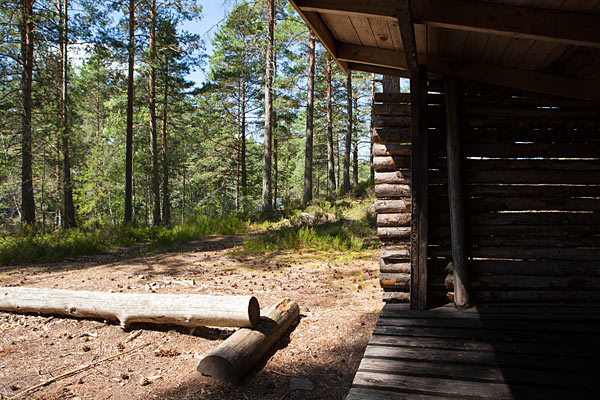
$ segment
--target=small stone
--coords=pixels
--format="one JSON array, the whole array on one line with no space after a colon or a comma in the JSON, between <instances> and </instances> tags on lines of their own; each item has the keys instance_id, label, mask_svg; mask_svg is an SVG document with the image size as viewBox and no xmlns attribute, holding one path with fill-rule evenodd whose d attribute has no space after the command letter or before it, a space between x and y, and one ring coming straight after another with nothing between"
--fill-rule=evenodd
<instances>
[{"instance_id":1,"label":"small stone","mask_svg":"<svg viewBox=\"0 0 600 400\"><path fill-rule=\"evenodd\" d=\"M291 390L297 390L312 391L314 388L314 384L309 380L302 378L292 378L289 385Z\"/></svg>"}]
</instances>

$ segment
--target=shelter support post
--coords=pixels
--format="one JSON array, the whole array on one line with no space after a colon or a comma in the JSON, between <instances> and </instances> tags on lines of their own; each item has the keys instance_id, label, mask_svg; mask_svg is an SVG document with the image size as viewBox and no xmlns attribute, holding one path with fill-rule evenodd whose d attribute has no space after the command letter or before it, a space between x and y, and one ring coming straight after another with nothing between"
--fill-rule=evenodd
<instances>
[{"instance_id":1,"label":"shelter support post","mask_svg":"<svg viewBox=\"0 0 600 400\"><path fill-rule=\"evenodd\" d=\"M428 220L428 132L426 122L427 92L427 65L421 65L411 70L411 144L412 191L411 234L410 256L411 260L411 289L410 298L411 309L424 310L427 306L427 270Z\"/></svg>"},{"instance_id":2,"label":"shelter support post","mask_svg":"<svg viewBox=\"0 0 600 400\"><path fill-rule=\"evenodd\" d=\"M446 99L447 129L447 152L448 174L448 190L451 237L452 259L454 271L454 301L457 308L467 307L469 302L467 261L464 225L464 215L462 189L461 169L459 107L459 83L455 80L446 80L444 83Z\"/></svg>"}]
</instances>

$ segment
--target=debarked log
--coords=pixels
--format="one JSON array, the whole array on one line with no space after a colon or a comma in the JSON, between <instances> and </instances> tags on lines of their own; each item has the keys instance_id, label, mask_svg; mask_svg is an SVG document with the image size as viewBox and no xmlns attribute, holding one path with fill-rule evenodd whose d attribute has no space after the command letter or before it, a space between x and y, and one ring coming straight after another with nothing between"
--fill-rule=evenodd
<instances>
[{"instance_id":1,"label":"debarked log","mask_svg":"<svg viewBox=\"0 0 600 400\"><path fill-rule=\"evenodd\" d=\"M260 309L257 299L252 296L216 296L192 294L152 294L114 293L18 287L0 287L0 310L12 312L31 312L103 319L111 321L118 321L123 329L127 329L131 323L141 323L176 324L190 327L203 326L238 327L253 327L258 324L260 317Z\"/></svg>"},{"instance_id":2,"label":"debarked log","mask_svg":"<svg viewBox=\"0 0 600 400\"><path fill-rule=\"evenodd\" d=\"M263 310L259 323L255 329L240 329L223 342L198 363L197 369L201 374L218 380L235 383L259 361L288 329L299 316L299 308L296 302L286 299L279 303Z\"/></svg>"},{"instance_id":3,"label":"debarked log","mask_svg":"<svg viewBox=\"0 0 600 400\"><path fill-rule=\"evenodd\" d=\"M386 198L410 198L411 194L410 185L394 184L379 184L375 186L375 195L377 199Z\"/></svg>"}]
</instances>

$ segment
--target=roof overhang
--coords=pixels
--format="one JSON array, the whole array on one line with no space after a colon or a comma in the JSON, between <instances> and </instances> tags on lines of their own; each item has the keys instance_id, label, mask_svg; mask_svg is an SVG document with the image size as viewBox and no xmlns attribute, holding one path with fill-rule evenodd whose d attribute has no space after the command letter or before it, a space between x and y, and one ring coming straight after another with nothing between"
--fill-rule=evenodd
<instances>
[{"instance_id":1,"label":"roof overhang","mask_svg":"<svg viewBox=\"0 0 600 400\"><path fill-rule=\"evenodd\" d=\"M560 8L551 9L530 7L531 1L514 1L515 6L475 0L289 0L345 73L350 69L406 77L419 64L427 64L431 76L440 78L451 77L529 91L600 102L600 15L594 5L581 5L578 11Z\"/></svg>"}]
</instances>

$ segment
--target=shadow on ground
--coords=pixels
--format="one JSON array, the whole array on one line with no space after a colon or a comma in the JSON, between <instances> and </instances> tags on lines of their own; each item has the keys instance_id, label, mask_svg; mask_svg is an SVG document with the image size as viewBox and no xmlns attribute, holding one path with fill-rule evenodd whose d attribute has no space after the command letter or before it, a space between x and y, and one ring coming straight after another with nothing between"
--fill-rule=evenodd
<instances>
[{"instance_id":1,"label":"shadow on ground","mask_svg":"<svg viewBox=\"0 0 600 400\"><path fill-rule=\"evenodd\" d=\"M173 388L158 392L152 392L152 397L163 399L244 400L268 400L315 399L330 400L343 399L350 388L354 376L366 347L367 340L336 346L330 349L327 360L321 360L315 356L307 349L301 360L288 360L274 359L277 352L285 348L290 342L289 334L280 339L273 350L255 367L241 379L237 385L217 381L203 376L196 372L194 377ZM295 388L296 383L305 388Z\"/></svg>"}]
</instances>

